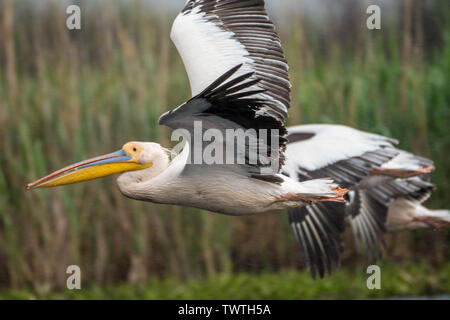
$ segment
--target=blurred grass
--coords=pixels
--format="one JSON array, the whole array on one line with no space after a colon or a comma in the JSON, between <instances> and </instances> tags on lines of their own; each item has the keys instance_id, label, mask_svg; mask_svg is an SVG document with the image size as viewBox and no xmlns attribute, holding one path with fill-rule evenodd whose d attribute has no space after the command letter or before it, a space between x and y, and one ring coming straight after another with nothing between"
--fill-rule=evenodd
<instances>
[{"instance_id":1,"label":"blurred grass","mask_svg":"<svg viewBox=\"0 0 450 320\"><path fill-rule=\"evenodd\" d=\"M78 264L83 271L83 284L114 284L126 282L134 285L147 283L151 279L168 277L184 281L216 275L226 283L234 279L222 273L267 272L301 267L299 251L284 214L267 214L238 218L202 213L197 210L142 203L123 198L111 178L50 190L24 191L25 184L70 163L116 150L129 140L157 141L169 147L168 130L157 126L157 120L164 111L180 104L189 96L189 85L182 63L168 36L173 15L164 12L154 13L137 0L96 2L83 11L83 30L69 32L65 27L65 7L58 1L45 1L39 6L31 6L29 0L2 0L0 8L0 126L0 286L17 289L29 287L38 292L65 286L67 265ZM432 208L449 207L450 178L450 137L448 130L450 119L450 47L449 8L437 6L423 18L436 20L438 43L426 49L419 12L413 11L413 25L405 25L405 17L400 15L398 22L383 26L383 31L368 31L363 23L345 27L347 34L337 34L332 25L325 27L328 33L318 36L307 17L294 16L279 29L290 66L293 86L289 124L324 122L344 124L398 138L404 148L434 159L437 168L432 178L438 187L429 203ZM391 261L427 261L436 268L448 267L450 232L426 230L389 236L387 259ZM352 266L365 262L357 257L348 233L344 264ZM340 277L354 281L351 271L343 270L334 278L316 283L330 284ZM298 273L279 275L286 282ZM275 275L264 275L262 280L277 279ZM173 280L159 284L169 288ZM189 285L201 285L202 281L192 281ZM235 279L247 279L245 274ZM88 4L80 1L82 8Z\"/></svg>"},{"instance_id":2,"label":"blurred grass","mask_svg":"<svg viewBox=\"0 0 450 320\"><path fill-rule=\"evenodd\" d=\"M77 290L67 290L56 292L33 292L29 290L0 291L0 299L151 299L175 299L186 300L209 299L239 300L262 299L276 300L323 299L375 299L396 297L400 298L405 297L436 296L450 293L450 264L445 264L437 269L430 267L423 263L405 265L381 264L381 290L367 290L366 282L368 276L363 269L355 270L344 269L338 271L331 276L323 279L313 280L306 271L287 271L276 273L262 273L258 274L240 273L234 275L228 274L218 274L214 278L204 279L196 279L186 282L180 282L179 279L167 278L160 280L150 280L144 284L136 285L125 284L113 286L94 286Z\"/></svg>"}]
</instances>

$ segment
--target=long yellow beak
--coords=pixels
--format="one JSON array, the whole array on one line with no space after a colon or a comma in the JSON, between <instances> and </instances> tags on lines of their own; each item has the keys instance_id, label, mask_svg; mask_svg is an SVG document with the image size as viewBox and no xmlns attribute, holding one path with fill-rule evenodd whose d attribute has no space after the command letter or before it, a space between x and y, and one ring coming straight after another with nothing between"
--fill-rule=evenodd
<instances>
[{"instance_id":1,"label":"long yellow beak","mask_svg":"<svg viewBox=\"0 0 450 320\"><path fill-rule=\"evenodd\" d=\"M141 170L149 167L153 164L147 164L143 165L137 162L135 158L127 155L124 150L119 150L119 151L77 163L52 173L45 177L26 185L27 190L35 188L53 187L81 182L95 179L119 173L130 171Z\"/></svg>"}]
</instances>

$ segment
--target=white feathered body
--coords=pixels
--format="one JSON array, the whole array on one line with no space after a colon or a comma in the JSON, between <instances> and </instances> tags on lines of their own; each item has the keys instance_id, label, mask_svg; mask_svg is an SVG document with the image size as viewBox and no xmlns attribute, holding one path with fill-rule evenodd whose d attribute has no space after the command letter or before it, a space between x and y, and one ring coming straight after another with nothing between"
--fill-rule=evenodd
<instances>
[{"instance_id":1,"label":"white feathered body","mask_svg":"<svg viewBox=\"0 0 450 320\"><path fill-rule=\"evenodd\" d=\"M332 190L337 187L330 179L317 179L300 183L281 175L276 175L284 181L278 184L248 177L237 170L233 171L226 167L214 166L190 166L186 165L189 154L189 146L185 146L182 152L169 165L167 153L156 144L151 144L152 151L147 153L152 155L153 166L145 170L124 173L119 177L117 182L121 192L126 196L138 200L166 204L187 206L230 215L248 215L273 210L278 210L305 205L305 201L287 201L283 196L300 194L304 197L310 196L315 197L336 197ZM143 149L148 145L142 142Z\"/></svg>"}]
</instances>

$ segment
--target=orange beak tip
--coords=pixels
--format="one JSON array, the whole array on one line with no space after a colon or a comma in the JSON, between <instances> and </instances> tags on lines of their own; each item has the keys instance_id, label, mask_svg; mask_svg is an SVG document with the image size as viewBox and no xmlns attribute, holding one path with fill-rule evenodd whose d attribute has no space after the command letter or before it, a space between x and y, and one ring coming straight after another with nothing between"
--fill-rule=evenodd
<instances>
[{"instance_id":1,"label":"orange beak tip","mask_svg":"<svg viewBox=\"0 0 450 320\"><path fill-rule=\"evenodd\" d=\"M31 190L33 187L33 183L29 183L25 186L25 190Z\"/></svg>"}]
</instances>

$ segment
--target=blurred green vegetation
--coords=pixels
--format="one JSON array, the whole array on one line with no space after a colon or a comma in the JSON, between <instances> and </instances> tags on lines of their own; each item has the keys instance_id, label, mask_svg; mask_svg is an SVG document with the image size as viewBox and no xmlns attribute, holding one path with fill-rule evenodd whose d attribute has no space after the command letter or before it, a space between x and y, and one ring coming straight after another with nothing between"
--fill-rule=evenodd
<instances>
[{"instance_id":1,"label":"blurred green vegetation","mask_svg":"<svg viewBox=\"0 0 450 320\"><path fill-rule=\"evenodd\" d=\"M446 263L437 269L431 268L422 263L406 265L381 264L381 290L368 290L366 283L368 276L363 268L356 270L343 269L339 270L331 277L317 280L313 280L306 271L292 271L273 273L266 272L257 274L242 273L234 274L219 274L212 278L196 279L181 283L179 279L167 278L160 280L150 280L144 284L136 285L125 284L113 286L92 286L88 288L83 287L79 290L68 290L53 292L48 291L34 292L28 290L0 291L0 299L169 299L191 300L204 299L223 299L227 300L272 299L292 300L303 299L330 299L401 298L416 298L424 295L431 296L447 295L450 291L450 265Z\"/></svg>"},{"instance_id":2,"label":"blurred green vegetation","mask_svg":"<svg viewBox=\"0 0 450 320\"><path fill-rule=\"evenodd\" d=\"M313 282L302 272L289 272L278 275L266 272L299 269L303 266L285 214L269 213L251 217L229 217L200 212L194 209L163 206L129 200L121 195L112 178L50 190L24 191L25 184L73 162L117 150L126 142L134 140L157 141L169 147L169 131L158 126L157 120L164 111L180 104L191 94L182 62L168 36L174 15L152 12L138 0L97 2L83 12L83 30L69 32L65 27L65 8L59 1L45 1L37 8L25 0L3 0L0 4L0 246L0 287L15 289L5 297L30 297L26 287L38 292L64 287L66 278L66 266L73 264L79 265L83 273L83 285L95 286L80 295L97 297L144 297L193 297L203 291L212 297L258 298L241 284L249 282L265 298L319 297L323 288L323 297L351 297L349 283L355 283L356 298L372 294L360 290L365 283L360 276L346 269L325 280ZM438 187L428 205L433 208L450 207L448 196L450 192L449 128L450 112L450 35L448 6L435 6L434 11L404 10L397 21L383 26L382 31L368 31L364 22L346 28L348 34L336 34L332 25L325 28L327 34L319 36L304 17L293 16L279 29L290 66L293 86L289 124L310 123L340 123L398 138L401 147L434 159L437 169L432 178ZM425 261L448 281L449 241L450 233L446 231L424 230L388 236L387 261ZM399 270L391 276L399 281L401 290L393 289L385 294L427 293L428 281L403 285ZM356 256L350 234L345 234L347 246L343 259L343 266L364 265L364 259ZM425 18L438 25L433 46L427 48L423 22ZM117 288L117 293L96 286L129 282ZM443 287L438 280L432 292L449 292L448 282ZM187 289L177 295L177 280L187 281ZM76 297L77 293L50 294L49 297ZM420 264L410 266L420 271L427 269ZM261 275L241 274L263 271ZM175 280L148 280L168 277ZM203 276L212 280L194 280Z\"/></svg>"}]
</instances>

